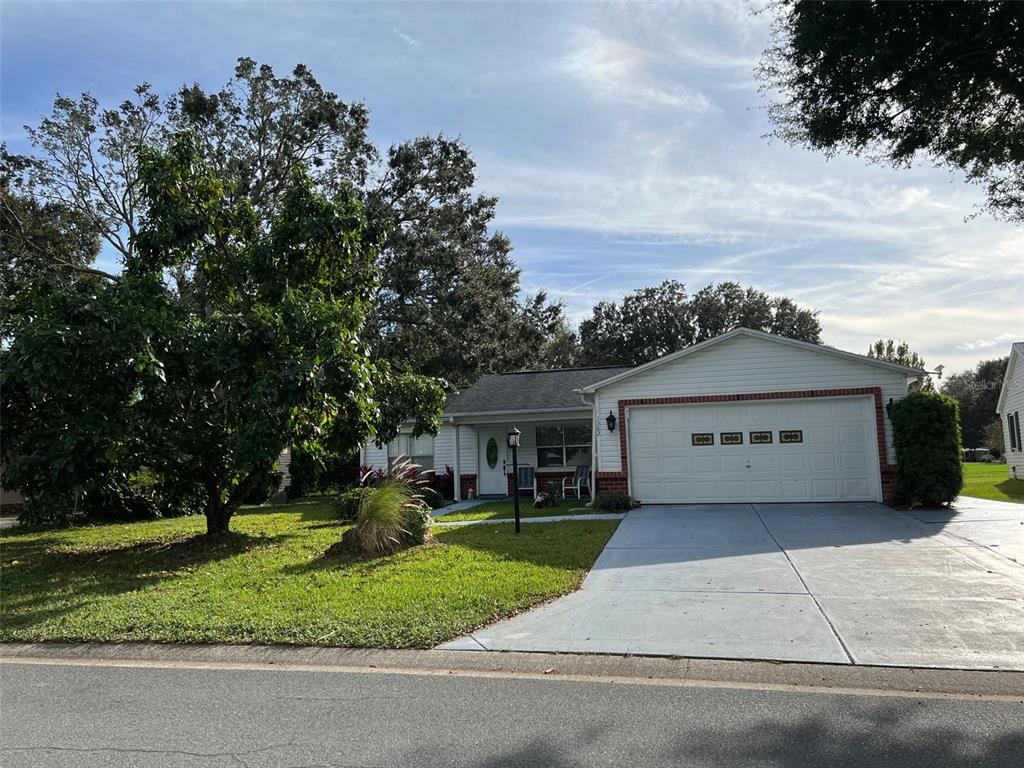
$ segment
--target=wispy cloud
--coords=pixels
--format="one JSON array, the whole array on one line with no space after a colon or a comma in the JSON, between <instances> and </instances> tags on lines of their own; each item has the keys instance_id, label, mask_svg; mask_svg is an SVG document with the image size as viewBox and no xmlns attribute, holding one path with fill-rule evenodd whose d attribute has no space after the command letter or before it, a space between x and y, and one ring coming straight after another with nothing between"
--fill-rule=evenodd
<instances>
[{"instance_id":1,"label":"wispy cloud","mask_svg":"<svg viewBox=\"0 0 1024 768\"><path fill-rule=\"evenodd\" d=\"M1016 337L1011 333L1005 332L992 338L970 341L957 345L957 349L969 352L992 348L998 346L1003 346L1007 342L1013 341Z\"/></svg>"},{"instance_id":2,"label":"wispy cloud","mask_svg":"<svg viewBox=\"0 0 1024 768\"><path fill-rule=\"evenodd\" d=\"M419 41L407 34L397 29L393 28L392 30L395 35L409 46L414 47L419 47L420 45Z\"/></svg>"},{"instance_id":3,"label":"wispy cloud","mask_svg":"<svg viewBox=\"0 0 1024 768\"><path fill-rule=\"evenodd\" d=\"M716 106L708 96L700 91L675 81L667 81L657 76L653 66L655 55L629 41L597 32L591 29L576 31L574 49L562 62L563 70L601 98L637 107L666 108L699 114L715 110Z\"/></svg>"},{"instance_id":4,"label":"wispy cloud","mask_svg":"<svg viewBox=\"0 0 1024 768\"><path fill-rule=\"evenodd\" d=\"M962 369L1024 337L1024 230L983 217L964 222L981 196L958 176L928 167L894 170L842 156L831 159L761 138L769 129L752 71L767 40L770 14L751 15L767 1L716 3L697 1L676 3L518 4L265 3L248 5L244 15L228 2L196 5L202 24L182 16L174 3L5 4L1 36L4 133L14 151L29 151L20 127L46 113L55 92L92 91L105 102L116 103L142 78L166 93L186 81L217 87L229 76L236 56L249 55L284 72L299 62L307 64L326 87L347 99L364 99L370 108L372 138L381 144L439 132L461 136L475 154L479 191L500 196L496 224L511 235L525 291L544 289L565 301L572 318L581 319L595 302L674 277L695 290L708 282L731 279L792 298L820 311L826 342L860 352L876 337L904 337L929 363Z\"/></svg>"}]
</instances>

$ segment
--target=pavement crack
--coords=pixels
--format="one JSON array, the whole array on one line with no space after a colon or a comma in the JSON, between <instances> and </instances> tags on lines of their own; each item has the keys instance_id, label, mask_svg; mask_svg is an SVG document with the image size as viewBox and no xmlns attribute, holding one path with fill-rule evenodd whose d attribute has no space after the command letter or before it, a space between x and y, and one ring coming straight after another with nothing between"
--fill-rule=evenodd
<instances>
[{"instance_id":1,"label":"pavement crack","mask_svg":"<svg viewBox=\"0 0 1024 768\"><path fill-rule=\"evenodd\" d=\"M851 652L840 635L836 627L815 594L814 594L791 558L788 552L777 540L761 516L756 504L751 504L750 506L766 533L786 559L790 567L823 618L850 664L856 664Z\"/></svg>"}]
</instances>

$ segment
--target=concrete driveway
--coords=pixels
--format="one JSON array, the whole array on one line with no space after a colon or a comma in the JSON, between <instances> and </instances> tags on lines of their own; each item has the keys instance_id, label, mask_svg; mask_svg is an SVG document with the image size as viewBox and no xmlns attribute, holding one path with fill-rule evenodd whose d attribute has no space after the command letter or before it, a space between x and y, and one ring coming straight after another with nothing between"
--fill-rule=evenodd
<instances>
[{"instance_id":1,"label":"concrete driveway","mask_svg":"<svg viewBox=\"0 0 1024 768\"><path fill-rule=\"evenodd\" d=\"M655 506L632 511L620 525L578 592L447 644L442 648L646 654L934 667L1024 669L1024 566L1019 556L1024 548L1024 507L970 499L953 511L913 516L873 503Z\"/></svg>"}]
</instances>

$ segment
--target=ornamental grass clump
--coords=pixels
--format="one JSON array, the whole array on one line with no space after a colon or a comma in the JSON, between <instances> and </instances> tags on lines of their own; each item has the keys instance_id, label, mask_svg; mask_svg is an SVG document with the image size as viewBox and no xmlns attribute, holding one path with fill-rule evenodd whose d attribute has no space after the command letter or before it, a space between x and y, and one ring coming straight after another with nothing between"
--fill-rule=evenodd
<instances>
[{"instance_id":1,"label":"ornamental grass clump","mask_svg":"<svg viewBox=\"0 0 1024 768\"><path fill-rule=\"evenodd\" d=\"M391 554L404 547L423 543L429 534L429 510L422 493L422 482L418 477L417 468L407 463L397 466L364 492L360 500L355 525L356 536L364 553L377 556Z\"/></svg>"}]
</instances>

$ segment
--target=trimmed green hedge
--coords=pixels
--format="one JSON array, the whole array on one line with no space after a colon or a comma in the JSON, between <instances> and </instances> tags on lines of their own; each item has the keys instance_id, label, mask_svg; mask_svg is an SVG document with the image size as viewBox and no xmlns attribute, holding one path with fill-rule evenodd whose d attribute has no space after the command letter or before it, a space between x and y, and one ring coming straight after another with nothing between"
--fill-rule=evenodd
<instances>
[{"instance_id":1,"label":"trimmed green hedge","mask_svg":"<svg viewBox=\"0 0 1024 768\"><path fill-rule=\"evenodd\" d=\"M892 417L896 454L896 492L911 506L923 505L930 506L951 503L958 495L963 485L961 438L957 401L933 391L918 390L892 405Z\"/></svg>"}]
</instances>

